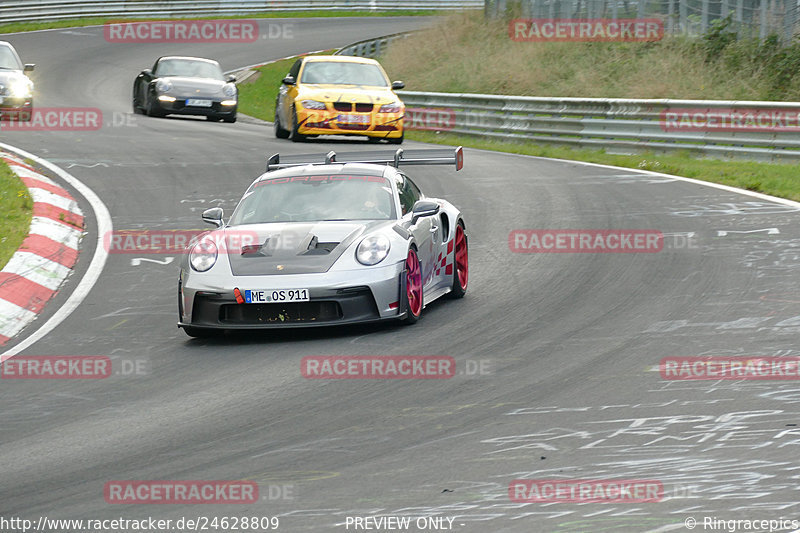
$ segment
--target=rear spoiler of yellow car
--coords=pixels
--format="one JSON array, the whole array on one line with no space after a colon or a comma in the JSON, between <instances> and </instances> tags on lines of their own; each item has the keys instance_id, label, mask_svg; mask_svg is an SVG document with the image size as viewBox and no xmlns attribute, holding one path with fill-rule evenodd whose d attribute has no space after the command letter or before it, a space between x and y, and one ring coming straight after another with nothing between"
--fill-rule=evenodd
<instances>
[{"instance_id":1,"label":"rear spoiler of yellow car","mask_svg":"<svg viewBox=\"0 0 800 533\"><path fill-rule=\"evenodd\" d=\"M397 168L401 165L419 165L454 164L457 171L463 169L463 150L461 146L452 151L448 149L419 149L405 150L401 148L394 151L372 151L341 153L330 151L324 156L324 160L320 160L320 156L315 154L307 155L295 155L289 156L289 160L281 161L280 154L274 154L268 159L266 171L269 171L298 166L331 164L338 163L383 164L393 166Z\"/></svg>"}]
</instances>

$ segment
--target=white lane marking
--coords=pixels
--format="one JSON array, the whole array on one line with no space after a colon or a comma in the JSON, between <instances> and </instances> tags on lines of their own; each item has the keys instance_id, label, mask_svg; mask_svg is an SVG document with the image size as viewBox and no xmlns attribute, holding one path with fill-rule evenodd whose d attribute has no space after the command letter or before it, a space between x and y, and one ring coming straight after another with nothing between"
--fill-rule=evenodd
<instances>
[{"instance_id":1,"label":"white lane marking","mask_svg":"<svg viewBox=\"0 0 800 533\"><path fill-rule=\"evenodd\" d=\"M722 237L726 236L730 234L744 234L765 232L769 235L780 234L779 228L763 228L765 229L751 230L717 230L717 236Z\"/></svg>"},{"instance_id":2,"label":"white lane marking","mask_svg":"<svg viewBox=\"0 0 800 533\"><path fill-rule=\"evenodd\" d=\"M83 277L67 300L48 320L33 333L17 345L0 355L6 357L18 354L42 338L54 329L72 313L88 295L101 274L107 259L108 253L103 245L103 236L113 230L113 224L108 209L99 197L86 185L59 167L42 158L23 150L4 143L0 143L0 148L13 152L23 157L31 160L55 173L81 194L89 203L94 211L97 225L97 241L94 255Z\"/></svg>"},{"instance_id":3,"label":"white lane marking","mask_svg":"<svg viewBox=\"0 0 800 533\"><path fill-rule=\"evenodd\" d=\"M509 155L513 156L517 155L526 158L531 158L541 160L595 167L617 171L629 171L633 177L637 174L643 174L671 179L718 189L726 191L749 196L796 208L800 208L800 202L790 200L726 185L709 182L686 177L639 169L631 169L602 164L579 161L528 155L524 154L514 154L482 149L470 148L469 151L476 151L485 152L497 155ZM588 179L593 176L587 176Z\"/></svg>"},{"instance_id":4,"label":"white lane marking","mask_svg":"<svg viewBox=\"0 0 800 533\"><path fill-rule=\"evenodd\" d=\"M140 266L144 262L148 262L162 265L166 265L171 264L175 257L166 257L163 261L155 259L147 258L135 257L137 258L131 258L131 266Z\"/></svg>"},{"instance_id":5,"label":"white lane marking","mask_svg":"<svg viewBox=\"0 0 800 533\"><path fill-rule=\"evenodd\" d=\"M71 269L35 253L23 251L17 251L8 262L3 271L16 273L29 280L45 287L53 291L57 291L61 284L67 277L70 273Z\"/></svg>"}]
</instances>

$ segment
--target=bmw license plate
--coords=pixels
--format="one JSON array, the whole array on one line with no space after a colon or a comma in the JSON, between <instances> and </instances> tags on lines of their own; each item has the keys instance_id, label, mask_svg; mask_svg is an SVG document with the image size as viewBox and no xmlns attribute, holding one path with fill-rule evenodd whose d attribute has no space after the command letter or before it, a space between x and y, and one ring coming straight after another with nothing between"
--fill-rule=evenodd
<instances>
[{"instance_id":1,"label":"bmw license plate","mask_svg":"<svg viewBox=\"0 0 800 533\"><path fill-rule=\"evenodd\" d=\"M186 99L186 106L203 107L211 107L213 101L204 99Z\"/></svg>"},{"instance_id":2,"label":"bmw license plate","mask_svg":"<svg viewBox=\"0 0 800 533\"><path fill-rule=\"evenodd\" d=\"M370 115L344 114L340 114L337 118L337 122L341 123L352 124L370 124Z\"/></svg>"},{"instance_id":3,"label":"bmw license plate","mask_svg":"<svg viewBox=\"0 0 800 533\"><path fill-rule=\"evenodd\" d=\"M303 302L310 301L308 289L286 289L282 290L244 290L245 303L263 303L286 302Z\"/></svg>"}]
</instances>

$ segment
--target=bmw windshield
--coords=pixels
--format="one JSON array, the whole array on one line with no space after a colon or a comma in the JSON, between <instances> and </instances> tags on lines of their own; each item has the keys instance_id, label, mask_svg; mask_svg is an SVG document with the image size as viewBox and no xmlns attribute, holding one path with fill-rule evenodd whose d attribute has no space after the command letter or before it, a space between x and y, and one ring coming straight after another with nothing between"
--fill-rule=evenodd
<instances>
[{"instance_id":1,"label":"bmw windshield","mask_svg":"<svg viewBox=\"0 0 800 533\"><path fill-rule=\"evenodd\" d=\"M324 61L313 61L306 64L301 75L301 83L310 84L362 85L380 87L388 87L388 81L379 67L373 64Z\"/></svg>"}]
</instances>

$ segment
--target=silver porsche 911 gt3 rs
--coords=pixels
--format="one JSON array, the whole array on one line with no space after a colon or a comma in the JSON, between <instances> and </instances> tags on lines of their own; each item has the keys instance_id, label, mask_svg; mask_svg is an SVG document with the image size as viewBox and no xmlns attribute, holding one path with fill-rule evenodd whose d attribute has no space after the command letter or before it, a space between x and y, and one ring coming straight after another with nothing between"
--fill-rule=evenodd
<instances>
[{"instance_id":1,"label":"silver porsche 911 gt3 rs","mask_svg":"<svg viewBox=\"0 0 800 533\"><path fill-rule=\"evenodd\" d=\"M435 149L361 153L348 155L331 152L316 162L309 162L309 156L300 156L301 161L288 162L275 155L270 158L266 172L251 184L226 224L220 207L205 210L202 219L218 228L199 237L183 257L179 277L179 325L189 336L206 336L221 330L319 326L396 319L416 323L425 305L445 295L462 298L468 285L468 250L465 223L459 209L443 199L427 198L400 166L426 164L455 164L457 171L464 165L461 146L454 151Z\"/></svg>"}]
</instances>

